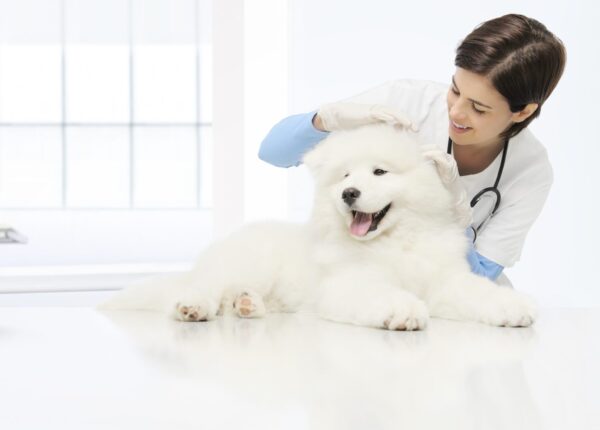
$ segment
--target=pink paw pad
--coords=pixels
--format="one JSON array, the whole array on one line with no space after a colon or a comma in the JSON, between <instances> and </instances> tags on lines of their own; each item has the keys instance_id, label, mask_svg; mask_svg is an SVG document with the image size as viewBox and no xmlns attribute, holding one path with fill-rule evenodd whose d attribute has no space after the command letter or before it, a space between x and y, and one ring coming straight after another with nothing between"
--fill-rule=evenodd
<instances>
[{"instance_id":1,"label":"pink paw pad","mask_svg":"<svg viewBox=\"0 0 600 430\"><path fill-rule=\"evenodd\" d=\"M233 303L233 306L237 315L243 318L252 318L264 316L265 312L265 307L262 298L258 295L254 293L248 292L244 292L237 296Z\"/></svg>"}]
</instances>

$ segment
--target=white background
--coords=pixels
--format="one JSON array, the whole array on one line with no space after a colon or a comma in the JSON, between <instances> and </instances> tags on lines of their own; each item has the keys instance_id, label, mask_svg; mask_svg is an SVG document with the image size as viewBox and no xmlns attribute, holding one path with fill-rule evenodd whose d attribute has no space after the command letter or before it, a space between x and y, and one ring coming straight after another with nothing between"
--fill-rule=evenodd
<instances>
[{"instance_id":1,"label":"white background","mask_svg":"<svg viewBox=\"0 0 600 430\"><path fill-rule=\"evenodd\" d=\"M454 51L459 42L480 22L508 13L522 13L541 21L565 43L568 56L566 70L558 87L543 108L541 116L532 123L531 129L547 148L555 172L555 182L543 212L529 234L520 262L507 272L517 289L530 293L544 305L561 306L600 306L600 286L598 282L597 244L600 240L598 217L600 142L597 130L600 94L600 49L597 43L597 29L600 24L600 6L591 1L548 2L544 1L504 1L486 2L469 0L402 2L379 0L352 2L340 0L304 0L291 2L290 99L292 112L309 111L323 103L346 98L391 79L412 78L448 82L454 70ZM292 169L290 180L290 213L296 218L302 218L310 194L308 182L300 169Z\"/></svg>"},{"instance_id":2,"label":"white background","mask_svg":"<svg viewBox=\"0 0 600 430\"><path fill-rule=\"evenodd\" d=\"M599 139L593 129L597 121L600 84L596 75L600 67L600 51L596 42L596 29L600 20L600 9L592 0L555 3L539 1L503 1L489 2L458 0L453 2L372 0L368 2L333 0L247 0L222 0L221 4L244 5L243 32L232 35L243 40L243 66L231 68L243 77L243 112L228 117L228 100L221 99L223 117L230 129L243 128L243 173L232 172L226 160L215 167L222 181L230 181L243 186L235 197L223 195L242 212L244 221L269 218L305 220L310 210L311 182L303 168L280 169L264 164L256 156L261 139L278 119L286 115L316 109L320 104L345 98L391 79L414 78L448 82L453 71L454 50L462 38L480 22L507 13L523 13L543 22L565 42L568 54L566 71L560 84L530 128L546 146L555 172L555 183L545 208L528 237L521 260L508 274L518 289L532 294L544 306L600 306L600 292L596 278L596 244L600 239L597 219ZM192 261L196 249L177 254L177 261ZM130 243L148 248L155 246L150 239ZM149 225L160 225L160 213L156 213ZM239 162L240 154L231 152L232 164ZM84 237L87 222L77 227ZM189 241L183 236L173 239L184 244Z\"/></svg>"}]
</instances>

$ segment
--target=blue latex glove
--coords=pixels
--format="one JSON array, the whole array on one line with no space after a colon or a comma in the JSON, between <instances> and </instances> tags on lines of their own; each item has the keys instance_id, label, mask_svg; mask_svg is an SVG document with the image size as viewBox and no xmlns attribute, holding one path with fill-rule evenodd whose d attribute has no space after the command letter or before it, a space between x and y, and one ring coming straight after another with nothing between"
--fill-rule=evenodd
<instances>
[{"instance_id":1,"label":"blue latex glove","mask_svg":"<svg viewBox=\"0 0 600 430\"><path fill-rule=\"evenodd\" d=\"M294 115L285 118L275 125L261 143L259 154L260 159L278 167L285 167L298 166L301 162L303 155L330 133L318 130L313 126L312 120L317 111L307 113Z\"/></svg>"},{"instance_id":2,"label":"blue latex glove","mask_svg":"<svg viewBox=\"0 0 600 430\"><path fill-rule=\"evenodd\" d=\"M483 256L476 251L474 245L476 234L474 229L471 227L466 230L466 234L470 241L470 247L466 257L473 273L486 277L493 281L495 281L502 272L504 267Z\"/></svg>"}]
</instances>

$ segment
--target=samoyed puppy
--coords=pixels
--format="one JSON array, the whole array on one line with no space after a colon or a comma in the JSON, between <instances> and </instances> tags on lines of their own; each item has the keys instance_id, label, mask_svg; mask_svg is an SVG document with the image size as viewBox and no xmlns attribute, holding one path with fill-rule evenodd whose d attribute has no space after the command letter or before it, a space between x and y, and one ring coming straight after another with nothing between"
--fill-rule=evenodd
<instances>
[{"instance_id":1,"label":"samoyed puppy","mask_svg":"<svg viewBox=\"0 0 600 430\"><path fill-rule=\"evenodd\" d=\"M102 306L106 309L140 309L162 311L181 321L206 321L228 312L244 318L262 317L268 312L292 312L302 309L312 310L328 320L390 330L416 330L425 328L429 317L474 321L499 326L529 326L534 322L535 308L530 299L511 289L499 286L488 279L471 273L466 257L469 245L464 230L455 220L451 195L442 182L432 161L425 159L412 134L386 125L370 125L358 129L333 133L304 156L304 161L315 179L315 197L312 215L308 224L267 222L248 225L224 240L215 243L203 252L193 270L181 276L153 281L125 289Z\"/></svg>"}]
</instances>

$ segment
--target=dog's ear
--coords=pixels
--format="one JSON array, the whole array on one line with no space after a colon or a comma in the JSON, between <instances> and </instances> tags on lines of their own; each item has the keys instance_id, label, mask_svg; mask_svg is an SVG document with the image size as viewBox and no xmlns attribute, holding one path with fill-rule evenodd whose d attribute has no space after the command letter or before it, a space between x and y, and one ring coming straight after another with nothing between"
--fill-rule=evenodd
<instances>
[{"instance_id":1,"label":"dog's ear","mask_svg":"<svg viewBox=\"0 0 600 430\"><path fill-rule=\"evenodd\" d=\"M303 162L308 168L313 176L317 176L322 169L326 162L325 145L321 142L304 154L303 158Z\"/></svg>"}]
</instances>

